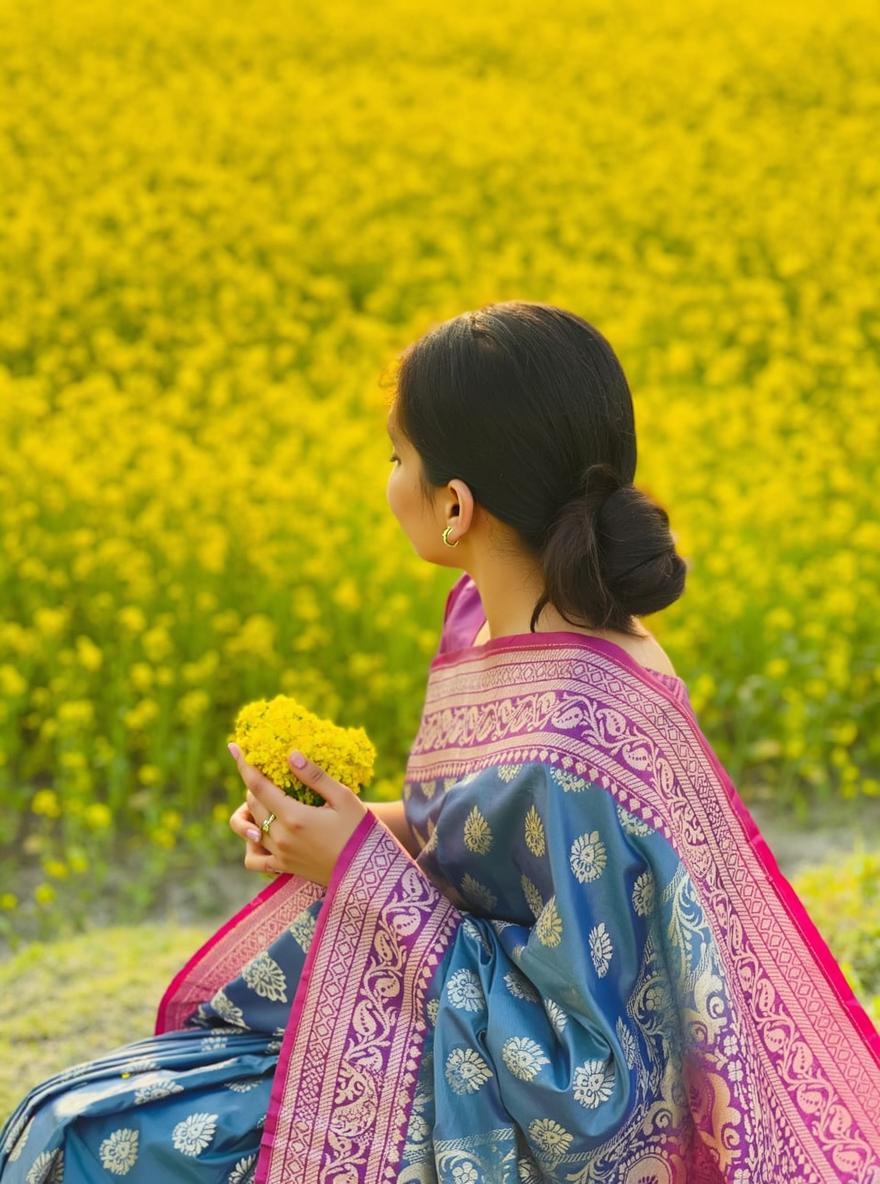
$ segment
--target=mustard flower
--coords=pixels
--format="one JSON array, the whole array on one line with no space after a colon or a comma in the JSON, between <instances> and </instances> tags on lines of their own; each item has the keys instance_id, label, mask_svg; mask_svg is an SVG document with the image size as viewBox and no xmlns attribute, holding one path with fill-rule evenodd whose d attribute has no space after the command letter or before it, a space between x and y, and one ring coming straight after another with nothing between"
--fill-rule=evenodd
<instances>
[{"instance_id":1,"label":"mustard flower","mask_svg":"<svg viewBox=\"0 0 880 1184\"><path fill-rule=\"evenodd\" d=\"M238 745L246 761L256 767L275 784L306 804L322 805L325 800L293 774L287 757L293 749L299 750L331 776L359 794L372 778L376 750L363 727L343 727L311 712L292 696L278 694L272 700L260 699L241 707L236 717L234 734L228 738Z\"/></svg>"}]
</instances>

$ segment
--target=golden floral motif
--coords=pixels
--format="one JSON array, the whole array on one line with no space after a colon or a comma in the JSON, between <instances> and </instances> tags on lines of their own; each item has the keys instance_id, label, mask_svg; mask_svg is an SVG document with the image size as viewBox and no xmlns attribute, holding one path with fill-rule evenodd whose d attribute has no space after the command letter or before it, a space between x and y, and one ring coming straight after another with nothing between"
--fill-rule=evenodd
<instances>
[{"instance_id":1,"label":"golden floral motif","mask_svg":"<svg viewBox=\"0 0 880 1184\"><path fill-rule=\"evenodd\" d=\"M537 1075L543 1066L550 1063L550 1059L545 1055L544 1051L538 1043L529 1037L522 1036L508 1038L504 1043L501 1050L502 1060L512 1075L524 1081L529 1081Z\"/></svg>"},{"instance_id":2,"label":"golden floral motif","mask_svg":"<svg viewBox=\"0 0 880 1184\"><path fill-rule=\"evenodd\" d=\"M475 901L477 905L489 912L493 912L497 907L498 902L495 893L469 873L466 873L461 882L460 888L463 898Z\"/></svg>"},{"instance_id":3,"label":"golden floral motif","mask_svg":"<svg viewBox=\"0 0 880 1184\"><path fill-rule=\"evenodd\" d=\"M557 947L562 940L563 930L563 923L556 904L555 894L549 898L535 924L534 931L539 942L543 945L550 947Z\"/></svg>"},{"instance_id":4,"label":"golden floral motif","mask_svg":"<svg viewBox=\"0 0 880 1184\"><path fill-rule=\"evenodd\" d=\"M485 817L477 805L474 805L464 824L463 839L465 846L471 851L477 854L487 854L492 847L493 837L491 829Z\"/></svg>"},{"instance_id":5,"label":"golden floral motif","mask_svg":"<svg viewBox=\"0 0 880 1184\"><path fill-rule=\"evenodd\" d=\"M492 1069L474 1048L454 1048L449 1052L444 1069L446 1079L453 1091L460 1095L477 1092L492 1076Z\"/></svg>"},{"instance_id":6,"label":"golden floral motif","mask_svg":"<svg viewBox=\"0 0 880 1184\"><path fill-rule=\"evenodd\" d=\"M510 782L519 774L523 766L520 764L515 764L511 765L498 765L498 775L499 779L505 782Z\"/></svg>"},{"instance_id":7,"label":"golden floral motif","mask_svg":"<svg viewBox=\"0 0 880 1184\"><path fill-rule=\"evenodd\" d=\"M572 1135L560 1124L551 1118L533 1119L529 1124L527 1129L529 1137L538 1150L543 1160L547 1161L549 1166L563 1156L567 1151L572 1141Z\"/></svg>"},{"instance_id":8,"label":"golden floral motif","mask_svg":"<svg viewBox=\"0 0 880 1184\"><path fill-rule=\"evenodd\" d=\"M533 803L526 814L524 824L525 842L530 851L536 856L541 857L546 853L546 838L543 823L536 808Z\"/></svg>"},{"instance_id":9,"label":"golden floral motif","mask_svg":"<svg viewBox=\"0 0 880 1184\"><path fill-rule=\"evenodd\" d=\"M609 968L613 951L612 939L607 930L604 922L599 922L589 933L589 945L591 956L597 976L602 977L606 974Z\"/></svg>"},{"instance_id":10,"label":"golden floral motif","mask_svg":"<svg viewBox=\"0 0 880 1184\"><path fill-rule=\"evenodd\" d=\"M521 886L528 905L530 909L537 919L544 907L544 901L539 889L524 873L521 877Z\"/></svg>"}]
</instances>

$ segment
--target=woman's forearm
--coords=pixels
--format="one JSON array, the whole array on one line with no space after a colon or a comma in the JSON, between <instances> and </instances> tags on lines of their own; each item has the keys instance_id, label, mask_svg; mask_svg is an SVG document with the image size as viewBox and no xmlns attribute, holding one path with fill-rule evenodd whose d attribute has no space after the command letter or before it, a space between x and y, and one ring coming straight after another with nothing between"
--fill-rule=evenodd
<instances>
[{"instance_id":1,"label":"woman's forearm","mask_svg":"<svg viewBox=\"0 0 880 1184\"><path fill-rule=\"evenodd\" d=\"M374 802L365 800L364 804L376 815L379 821L385 824L398 840L414 858L418 855L420 848L410 828L405 816L403 799L399 799L392 801Z\"/></svg>"}]
</instances>

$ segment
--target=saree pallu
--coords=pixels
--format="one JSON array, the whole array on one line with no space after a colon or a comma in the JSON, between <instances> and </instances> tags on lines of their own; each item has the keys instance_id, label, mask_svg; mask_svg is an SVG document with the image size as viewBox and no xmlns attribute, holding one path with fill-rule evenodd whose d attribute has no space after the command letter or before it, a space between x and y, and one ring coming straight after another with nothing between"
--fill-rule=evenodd
<instances>
[{"instance_id":1,"label":"saree pallu","mask_svg":"<svg viewBox=\"0 0 880 1184\"><path fill-rule=\"evenodd\" d=\"M407 818L422 847L415 861L370 813L353 833L329 883L282 1047L256 1172L256 1184L440 1181L444 1184L539 1182L650 1184L880 1184L880 1039L699 728L682 681L646 670L617 645L584 635L544 633L460 646L480 617L472 586L464 579L447 606L447 643L431 664L423 712L408 761L404 790ZM169 994L164 1022L179 1022L207 987L197 966ZM259 909L225 936L229 949L259 928ZM269 890L267 902L302 889L294 878Z\"/></svg>"},{"instance_id":2,"label":"saree pallu","mask_svg":"<svg viewBox=\"0 0 880 1184\"><path fill-rule=\"evenodd\" d=\"M440 1181L444 1184L539 1182L649 1184L877 1184L880 1179L880 1038L707 743L679 680L647 671L616 645L583 634L536 634L443 652L432 661L422 719L409 758L404 794L409 822L423 846L415 861L370 813L353 833L329 883L283 1043L255 1176L256 1184ZM207 988L217 950L236 963L238 943L263 940L261 912L305 887L293 877L265 892L263 906L243 917L170 991L160 1023L179 1022Z\"/></svg>"},{"instance_id":3,"label":"saree pallu","mask_svg":"<svg viewBox=\"0 0 880 1184\"><path fill-rule=\"evenodd\" d=\"M415 860L370 811L351 836L325 889L297 876L279 876L196 952L167 988L157 1013L156 1041L181 1039L195 1023L248 1024L248 991L284 992L288 1006L255 1153L244 1177L258 1184L769 1184L880 1184L880 1039L700 730L681 680L645 669L615 644L576 633L527 634L468 646L481 613L472 581L463 577L450 593L440 650L431 664L423 710L406 769L404 808L421 850ZM201 1158L203 1173L156 1178L225 1181ZM294 929L304 958L295 965L286 942Z\"/></svg>"}]
</instances>

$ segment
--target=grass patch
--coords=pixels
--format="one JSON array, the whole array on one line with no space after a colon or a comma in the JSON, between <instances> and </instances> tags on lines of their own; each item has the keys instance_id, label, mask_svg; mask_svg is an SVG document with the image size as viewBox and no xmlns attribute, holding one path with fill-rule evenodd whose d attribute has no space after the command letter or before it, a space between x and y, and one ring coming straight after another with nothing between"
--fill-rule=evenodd
<instances>
[{"instance_id":1,"label":"grass patch","mask_svg":"<svg viewBox=\"0 0 880 1184\"><path fill-rule=\"evenodd\" d=\"M152 1034L161 993L182 964L215 930L217 926L180 928L162 922L145 926L108 928L57 941L33 943L0 965L0 1115L6 1117L30 1088L59 1070Z\"/></svg>"}]
</instances>

